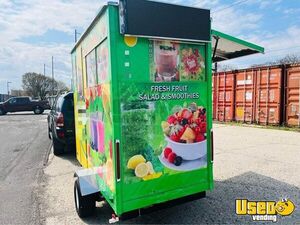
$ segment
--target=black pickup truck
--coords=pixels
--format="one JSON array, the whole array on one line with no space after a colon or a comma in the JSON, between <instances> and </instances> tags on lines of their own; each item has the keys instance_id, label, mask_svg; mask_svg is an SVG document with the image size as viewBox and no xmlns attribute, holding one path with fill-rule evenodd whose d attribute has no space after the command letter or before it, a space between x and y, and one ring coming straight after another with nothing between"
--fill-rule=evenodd
<instances>
[{"instance_id":1,"label":"black pickup truck","mask_svg":"<svg viewBox=\"0 0 300 225\"><path fill-rule=\"evenodd\" d=\"M49 102L45 100L46 101L31 100L31 98L29 97L13 97L2 103L0 103L0 115L4 115L8 112L17 112L28 111L32 111L36 114L41 114L45 111L43 110L49 109L51 108Z\"/></svg>"}]
</instances>

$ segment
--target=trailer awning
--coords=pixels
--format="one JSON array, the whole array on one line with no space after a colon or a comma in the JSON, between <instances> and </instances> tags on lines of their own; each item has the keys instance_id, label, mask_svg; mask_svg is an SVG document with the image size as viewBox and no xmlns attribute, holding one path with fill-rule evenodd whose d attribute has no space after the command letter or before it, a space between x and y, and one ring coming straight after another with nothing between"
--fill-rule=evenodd
<instances>
[{"instance_id":1,"label":"trailer awning","mask_svg":"<svg viewBox=\"0 0 300 225\"><path fill-rule=\"evenodd\" d=\"M215 30L212 30L212 44L213 62L218 62L231 59L258 53L264 53L264 48L260 46L254 44L237 38L223 33Z\"/></svg>"}]
</instances>

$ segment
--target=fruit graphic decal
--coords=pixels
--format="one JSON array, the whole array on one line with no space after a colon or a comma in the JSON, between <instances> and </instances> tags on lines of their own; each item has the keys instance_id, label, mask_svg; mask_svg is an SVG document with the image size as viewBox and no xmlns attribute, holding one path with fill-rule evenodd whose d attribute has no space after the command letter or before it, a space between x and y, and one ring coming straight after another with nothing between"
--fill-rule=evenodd
<instances>
[{"instance_id":1,"label":"fruit graphic decal","mask_svg":"<svg viewBox=\"0 0 300 225\"><path fill-rule=\"evenodd\" d=\"M153 71L154 81L159 82L170 82L179 81L178 64L179 43L176 43L168 41L154 41L153 46L153 54L154 52L153 61Z\"/></svg>"},{"instance_id":2,"label":"fruit graphic decal","mask_svg":"<svg viewBox=\"0 0 300 225\"><path fill-rule=\"evenodd\" d=\"M112 124L111 111L111 107L110 103L111 101L110 97L111 99L110 92L110 85L108 84L102 84L101 87L102 92L102 96L103 106L105 114L109 120L110 124Z\"/></svg>"},{"instance_id":3,"label":"fruit graphic decal","mask_svg":"<svg viewBox=\"0 0 300 225\"><path fill-rule=\"evenodd\" d=\"M157 178L161 176L162 174L162 172L156 172L153 167L152 163L149 161L146 162L146 160L143 155L134 155L129 159L127 164L127 168L133 171L134 171L135 176L144 180L149 180Z\"/></svg>"},{"instance_id":4,"label":"fruit graphic decal","mask_svg":"<svg viewBox=\"0 0 300 225\"><path fill-rule=\"evenodd\" d=\"M180 80L195 80L204 81L205 79L205 75L204 77L205 71L205 66L204 59L200 51L202 50L197 47L187 46L182 45L181 47L180 56Z\"/></svg>"},{"instance_id":5,"label":"fruit graphic decal","mask_svg":"<svg viewBox=\"0 0 300 225\"><path fill-rule=\"evenodd\" d=\"M198 46L189 44L173 42L174 41L150 41L149 46L150 71L151 79L155 82L166 82L189 81L205 81L205 50L204 46Z\"/></svg>"},{"instance_id":6,"label":"fruit graphic decal","mask_svg":"<svg viewBox=\"0 0 300 225\"><path fill-rule=\"evenodd\" d=\"M170 147L166 147L164 150L164 156L169 162L174 164L176 166L180 166L182 162L182 160L183 160L181 156L177 156L176 153L174 153Z\"/></svg>"},{"instance_id":7,"label":"fruit graphic decal","mask_svg":"<svg viewBox=\"0 0 300 225\"><path fill-rule=\"evenodd\" d=\"M141 155L137 155L133 156L128 160L127 167L129 169L135 169L138 164L146 162L145 158Z\"/></svg>"},{"instance_id":8,"label":"fruit graphic decal","mask_svg":"<svg viewBox=\"0 0 300 225\"><path fill-rule=\"evenodd\" d=\"M204 141L207 138L205 137L206 131L206 109L202 107L198 107L195 103L191 103L188 108L183 108L177 107L177 111L173 114L168 117L167 121L163 121L161 124L164 134L174 142L185 143L192 143Z\"/></svg>"},{"instance_id":9,"label":"fruit graphic decal","mask_svg":"<svg viewBox=\"0 0 300 225\"><path fill-rule=\"evenodd\" d=\"M162 121L161 125L167 144L162 153L159 159L165 167L175 170L183 171L187 171L201 168L206 166L206 154L207 150L206 133L206 110L203 106L199 106L198 107L196 103L192 103L187 107L174 106L173 110L173 114L169 115L166 121Z\"/></svg>"}]
</instances>

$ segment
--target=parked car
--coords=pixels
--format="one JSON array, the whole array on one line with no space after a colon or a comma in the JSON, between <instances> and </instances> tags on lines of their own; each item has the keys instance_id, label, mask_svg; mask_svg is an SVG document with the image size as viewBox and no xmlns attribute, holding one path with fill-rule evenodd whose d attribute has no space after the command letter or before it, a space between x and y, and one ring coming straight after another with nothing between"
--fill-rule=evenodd
<instances>
[{"instance_id":1,"label":"parked car","mask_svg":"<svg viewBox=\"0 0 300 225\"><path fill-rule=\"evenodd\" d=\"M60 95L57 97L47 118L48 124L48 135L51 140L52 138L53 146L53 150L55 155L59 155L67 151L75 151L75 136L74 113L74 107L73 94L74 93L70 92L65 94Z\"/></svg>"},{"instance_id":2,"label":"parked car","mask_svg":"<svg viewBox=\"0 0 300 225\"><path fill-rule=\"evenodd\" d=\"M32 111L36 114L42 114L46 109L50 109L50 105L48 101L46 100L38 101L40 100L33 100L29 97L13 97L2 103L0 103L0 115L4 115L8 112L17 112L28 111Z\"/></svg>"}]
</instances>

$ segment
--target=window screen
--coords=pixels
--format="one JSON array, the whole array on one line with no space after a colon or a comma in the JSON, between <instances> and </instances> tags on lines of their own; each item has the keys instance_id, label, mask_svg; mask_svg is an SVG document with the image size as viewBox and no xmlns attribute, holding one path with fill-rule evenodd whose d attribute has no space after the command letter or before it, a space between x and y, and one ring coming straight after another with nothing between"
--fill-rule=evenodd
<instances>
[{"instance_id":1,"label":"window screen","mask_svg":"<svg viewBox=\"0 0 300 225\"><path fill-rule=\"evenodd\" d=\"M96 59L95 50L92 50L86 57L86 67L87 75L88 87L92 87L96 85Z\"/></svg>"},{"instance_id":2,"label":"window screen","mask_svg":"<svg viewBox=\"0 0 300 225\"><path fill-rule=\"evenodd\" d=\"M105 83L107 80L108 82L108 50L107 41L103 41L96 49L97 61L97 69L98 83Z\"/></svg>"}]
</instances>

